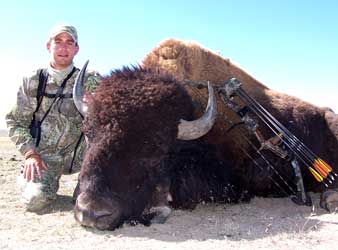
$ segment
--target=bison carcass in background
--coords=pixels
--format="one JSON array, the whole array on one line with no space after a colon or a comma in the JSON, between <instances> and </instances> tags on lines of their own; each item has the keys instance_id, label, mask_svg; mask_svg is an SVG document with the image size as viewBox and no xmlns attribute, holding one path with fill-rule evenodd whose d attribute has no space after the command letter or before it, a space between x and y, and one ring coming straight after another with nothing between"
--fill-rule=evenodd
<instances>
[{"instance_id":1,"label":"bison carcass in background","mask_svg":"<svg viewBox=\"0 0 338 250\"><path fill-rule=\"evenodd\" d=\"M331 110L319 108L295 98L272 91L226 59L219 56L197 45L169 39L152 51L145 59L141 68L125 68L115 71L105 79L88 101L88 111L85 115L84 131L87 138L88 146L79 178L79 186L75 208L75 217L82 225L105 229L114 229L127 220L137 220L146 224L153 222L164 222L170 213L170 206L188 208L193 208L199 201L235 202L251 195L287 195L291 190L280 189L284 182L290 183L286 186L292 189L294 174L288 162L277 157L268 151L264 156L274 163L274 172L250 144L256 140L243 125L228 129L239 120L238 116L223 106L217 94L214 102L213 89L201 90L189 85L186 80L212 82L216 88L226 80L235 77L243 83L243 88L283 123L293 122L290 130L306 143L309 147L333 166L337 166L338 160L337 156L338 142L337 116ZM306 190L319 191L323 188L303 169ZM193 133L189 134L181 119L193 120L203 116L199 120L188 123L187 127L192 126ZM206 101L209 97L208 113L202 116ZM272 133L262 126L261 132L268 137ZM77 105L83 108L82 97L77 96ZM214 104L218 109L218 119L214 119ZM185 138L184 142L176 138Z\"/></svg>"},{"instance_id":2,"label":"bison carcass in background","mask_svg":"<svg viewBox=\"0 0 338 250\"><path fill-rule=\"evenodd\" d=\"M242 88L254 98L293 133L306 144L309 148L328 162L337 170L338 166L338 116L328 108L321 108L294 97L271 90L228 59L222 57L196 43L171 39L163 42L148 55L143 62L144 66L156 69L161 69L171 73L178 79L182 81L189 80L199 82L211 81L215 86L222 86L225 81L235 77L242 83ZM263 195L270 194L276 186L272 182L272 178L266 178L266 174L273 175L271 168L266 166L267 170L262 172L248 157L243 151L252 153L252 147L245 137L253 137L245 126L239 126L229 131L232 125L241 122L240 118L237 114L226 107L220 100L218 94L218 118L212 130L203 139L213 145L217 145L216 150L219 157L229 157L236 161L234 166L250 192L259 193ZM207 92L200 93L196 88L187 88L195 104L195 114L199 114L202 110L203 102ZM319 185L305 167L303 173L307 189L313 191L322 191L325 185ZM286 179L293 179L292 169L288 165L281 167L283 162L277 162L279 172L287 171L283 173ZM260 124L260 129L267 140L272 134L268 128ZM278 157L270 161L279 161ZM273 192L281 192L279 188Z\"/></svg>"}]
</instances>

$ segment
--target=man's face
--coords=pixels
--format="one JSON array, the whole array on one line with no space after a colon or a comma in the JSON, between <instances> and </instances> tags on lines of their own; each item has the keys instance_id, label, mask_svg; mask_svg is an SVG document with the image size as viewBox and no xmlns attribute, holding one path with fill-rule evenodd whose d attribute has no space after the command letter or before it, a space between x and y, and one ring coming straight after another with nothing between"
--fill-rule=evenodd
<instances>
[{"instance_id":1,"label":"man's face","mask_svg":"<svg viewBox=\"0 0 338 250\"><path fill-rule=\"evenodd\" d=\"M78 53L79 49L79 47L75 42L72 37L72 36L65 32L59 34L53 39L49 42L47 44L47 48L51 55L51 66L56 69L60 70L61 69L67 68L68 66L72 64L74 56Z\"/></svg>"}]
</instances>

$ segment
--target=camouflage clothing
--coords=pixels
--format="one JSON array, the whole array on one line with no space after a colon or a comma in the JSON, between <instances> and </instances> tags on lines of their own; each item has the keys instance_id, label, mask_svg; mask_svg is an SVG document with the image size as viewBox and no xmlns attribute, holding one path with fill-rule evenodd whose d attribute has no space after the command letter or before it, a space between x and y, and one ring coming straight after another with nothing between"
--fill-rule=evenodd
<instances>
[{"instance_id":1,"label":"camouflage clothing","mask_svg":"<svg viewBox=\"0 0 338 250\"><path fill-rule=\"evenodd\" d=\"M82 118L76 108L72 98L58 98L53 105L50 111L41 125L41 139L38 148L35 147L35 143L29 132L29 126L31 122L33 114L37 106L37 99L36 99L40 70L36 70L31 76L24 78L23 83L19 90L17 98L17 103L13 110L6 117L7 125L9 129L9 135L11 139L15 144L17 148L23 155L30 150L34 150L39 153L48 167L48 171L43 174L42 180L35 178L34 182L27 183L20 175L18 181L22 194L22 200L28 209L32 210L42 207L42 203L48 203L56 198L56 194L59 184L59 179L64 170L69 168L70 166L76 144L80 137L81 131ZM55 70L49 66L48 71L48 78L45 93L55 94L62 82L71 71L74 65L70 65L67 69L60 71ZM100 80L100 76L96 72L86 73L85 80L85 86L87 91L94 91ZM41 106L35 116L40 121L49 108L54 98L49 98L44 96ZM79 71L77 70L67 82L63 94L72 93L72 91L75 79ZM85 146L83 140L78 149L74 164L75 166L79 166L82 158L81 156Z\"/></svg>"}]
</instances>

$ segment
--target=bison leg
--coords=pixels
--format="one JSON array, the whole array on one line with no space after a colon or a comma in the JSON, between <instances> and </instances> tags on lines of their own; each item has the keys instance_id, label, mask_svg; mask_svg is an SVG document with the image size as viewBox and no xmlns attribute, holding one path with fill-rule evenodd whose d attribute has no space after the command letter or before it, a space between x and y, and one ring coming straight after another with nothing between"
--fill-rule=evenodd
<instances>
[{"instance_id":1,"label":"bison leg","mask_svg":"<svg viewBox=\"0 0 338 250\"><path fill-rule=\"evenodd\" d=\"M173 200L172 199L169 190L170 186L170 182L168 178L166 178L161 183L157 185L155 191L150 209L149 209L145 212L144 213L142 217L146 220L150 221L150 223L154 223L161 224L165 223L165 222L171 213L171 209L169 206L169 202Z\"/></svg>"},{"instance_id":2,"label":"bison leg","mask_svg":"<svg viewBox=\"0 0 338 250\"><path fill-rule=\"evenodd\" d=\"M338 207L338 191L337 189L333 190L334 189L330 189L325 191L321 194L320 201L320 206L324 209L331 213L337 211Z\"/></svg>"},{"instance_id":3,"label":"bison leg","mask_svg":"<svg viewBox=\"0 0 338 250\"><path fill-rule=\"evenodd\" d=\"M327 109L325 113L325 119L330 131L328 138L325 142L328 147L327 151L329 155L327 157L333 164L337 164L338 160L337 153L338 143L338 115L331 111L332 110ZM334 189L329 189L323 192L322 193L320 199L320 205L321 207L329 212L332 212L337 211L338 207L338 198L337 179L334 184ZM333 171L337 172L337 166L333 165L334 169Z\"/></svg>"}]
</instances>

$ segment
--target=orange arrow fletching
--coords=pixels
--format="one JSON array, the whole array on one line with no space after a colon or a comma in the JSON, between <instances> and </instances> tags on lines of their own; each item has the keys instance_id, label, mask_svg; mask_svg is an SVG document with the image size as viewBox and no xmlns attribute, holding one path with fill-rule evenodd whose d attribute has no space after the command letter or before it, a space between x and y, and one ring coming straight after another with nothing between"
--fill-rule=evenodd
<instances>
[{"instance_id":1,"label":"orange arrow fletching","mask_svg":"<svg viewBox=\"0 0 338 250\"><path fill-rule=\"evenodd\" d=\"M328 172L326 168L322 164L317 161L316 160L313 164L314 168L318 171L323 178L326 178L328 176Z\"/></svg>"},{"instance_id":2,"label":"orange arrow fletching","mask_svg":"<svg viewBox=\"0 0 338 250\"><path fill-rule=\"evenodd\" d=\"M315 161L318 161L328 169L328 172L331 172L333 170L332 167L323 160L319 158Z\"/></svg>"}]
</instances>

